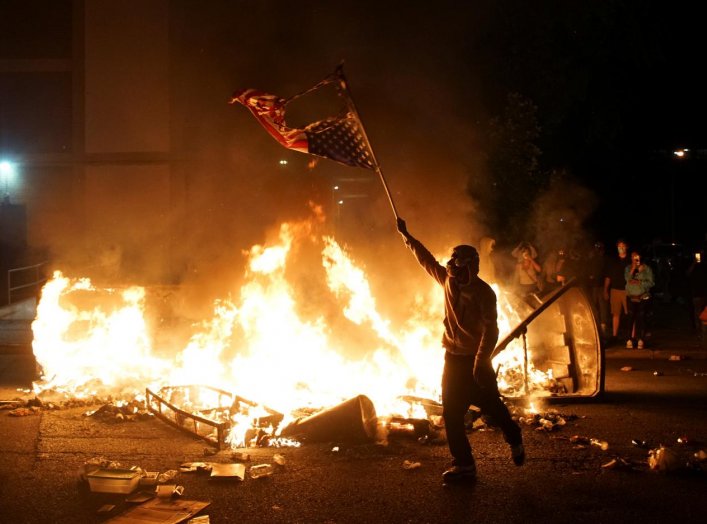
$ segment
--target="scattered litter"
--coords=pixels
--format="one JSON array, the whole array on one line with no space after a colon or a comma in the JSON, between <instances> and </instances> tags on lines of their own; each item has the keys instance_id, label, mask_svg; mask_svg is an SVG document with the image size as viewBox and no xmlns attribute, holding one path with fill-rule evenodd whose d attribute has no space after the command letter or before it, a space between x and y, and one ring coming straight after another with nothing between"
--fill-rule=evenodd
<instances>
[{"instance_id":1,"label":"scattered litter","mask_svg":"<svg viewBox=\"0 0 707 524\"><path fill-rule=\"evenodd\" d=\"M89 416L108 423L127 422L142 420L147 420L152 418L152 414L148 411L144 402L137 400L131 400L133 401L116 403L110 402L105 404L94 410L85 412L83 416Z\"/></svg>"},{"instance_id":2,"label":"scattered litter","mask_svg":"<svg viewBox=\"0 0 707 524\"><path fill-rule=\"evenodd\" d=\"M160 485L156 487L156 493L157 497L162 498L170 498L181 497L184 491L184 487L172 484L166 484L164 485Z\"/></svg>"},{"instance_id":3,"label":"scattered litter","mask_svg":"<svg viewBox=\"0 0 707 524\"><path fill-rule=\"evenodd\" d=\"M243 481L245 477L245 465L238 463L233 464L221 463L211 463L211 471L210 478L215 479L230 479Z\"/></svg>"},{"instance_id":4,"label":"scattered litter","mask_svg":"<svg viewBox=\"0 0 707 524\"><path fill-rule=\"evenodd\" d=\"M626 459L617 456L601 466L604 469L617 469L628 470L633 469L632 463Z\"/></svg>"},{"instance_id":5,"label":"scattered litter","mask_svg":"<svg viewBox=\"0 0 707 524\"><path fill-rule=\"evenodd\" d=\"M334 453L338 453L340 450L339 446L334 446L331 451Z\"/></svg>"},{"instance_id":6,"label":"scattered litter","mask_svg":"<svg viewBox=\"0 0 707 524\"><path fill-rule=\"evenodd\" d=\"M140 477L140 473L136 470L120 469L105 469L101 468L90 472L86 476L91 491L101 493L113 493L128 494L133 492L138 486Z\"/></svg>"},{"instance_id":7,"label":"scattered litter","mask_svg":"<svg viewBox=\"0 0 707 524\"><path fill-rule=\"evenodd\" d=\"M681 361L686 359L687 358L683 355L674 354L669 357L670 362L671 361Z\"/></svg>"},{"instance_id":8,"label":"scattered litter","mask_svg":"<svg viewBox=\"0 0 707 524\"><path fill-rule=\"evenodd\" d=\"M409 460L404 460L403 465L403 469L408 470L412 470L420 468L423 465L419 462L413 462Z\"/></svg>"},{"instance_id":9,"label":"scattered litter","mask_svg":"<svg viewBox=\"0 0 707 524\"><path fill-rule=\"evenodd\" d=\"M106 504L102 506L97 510L98 515L99 514L103 514L111 512L116 506L111 504Z\"/></svg>"},{"instance_id":10,"label":"scattered litter","mask_svg":"<svg viewBox=\"0 0 707 524\"><path fill-rule=\"evenodd\" d=\"M592 438L591 440L590 438L590 444L596 447L599 447L602 451L606 451L609 447L609 445L607 441Z\"/></svg>"},{"instance_id":11,"label":"scattered litter","mask_svg":"<svg viewBox=\"0 0 707 524\"><path fill-rule=\"evenodd\" d=\"M620 371L627 372L632 371L635 369L631 366L625 366L621 368L620 367Z\"/></svg>"},{"instance_id":12,"label":"scattered litter","mask_svg":"<svg viewBox=\"0 0 707 524\"><path fill-rule=\"evenodd\" d=\"M20 407L12 410L8 412L9 416L19 417L36 415L40 413L41 409L37 407L32 407L28 408L24 407Z\"/></svg>"},{"instance_id":13,"label":"scattered litter","mask_svg":"<svg viewBox=\"0 0 707 524\"><path fill-rule=\"evenodd\" d=\"M157 481L158 483L163 484L168 482L172 480L177 476L178 472L175 470L169 470L163 473L162 473L157 476Z\"/></svg>"},{"instance_id":14,"label":"scattered litter","mask_svg":"<svg viewBox=\"0 0 707 524\"><path fill-rule=\"evenodd\" d=\"M211 503L191 500L164 498L154 498L154 499L134 507L123 513L106 521L107 524L128 524L152 522L157 522L172 523L181 522L195 515Z\"/></svg>"},{"instance_id":15,"label":"scattered litter","mask_svg":"<svg viewBox=\"0 0 707 524\"><path fill-rule=\"evenodd\" d=\"M650 469L662 472L670 472L679 469L682 465L678 456L672 449L661 446L660 447L649 451L648 462Z\"/></svg>"},{"instance_id":16,"label":"scattered litter","mask_svg":"<svg viewBox=\"0 0 707 524\"><path fill-rule=\"evenodd\" d=\"M665 375L662 373L664 372L658 371L657 370L653 372L653 375L656 376L661 376Z\"/></svg>"},{"instance_id":17,"label":"scattered litter","mask_svg":"<svg viewBox=\"0 0 707 524\"><path fill-rule=\"evenodd\" d=\"M577 445L583 447L589 445L597 447L605 451L609 448L608 442L599 439L593 438L578 435L574 435L569 438L570 442Z\"/></svg>"},{"instance_id":18,"label":"scattered litter","mask_svg":"<svg viewBox=\"0 0 707 524\"><path fill-rule=\"evenodd\" d=\"M131 469L125 467L119 462L110 460L102 456L97 456L86 461L79 470L79 474L80 480L85 481L87 480L87 474L102 468L103 469Z\"/></svg>"},{"instance_id":19,"label":"scattered litter","mask_svg":"<svg viewBox=\"0 0 707 524\"><path fill-rule=\"evenodd\" d=\"M143 471L143 475L140 480L139 485L144 486L153 486L157 484L157 480L160 472L152 471Z\"/></svg>"},{"instance_id":20,"label":"scattered litter","mask_svg":"<svg viewBox=\"0 0 707 524\"><path fill-rule=\"evenodd\" d=\"M251 478L255 479L268 477L272 475L274 470L272 464L259 464L251 467L249 471Z\"/></svg>"},{"instance_id":21,"label":"scattered litter","mask_svg":"<svg viewBox=\"0 0 707 524\"><path fill-rule=\"evenodd\" d=\"M554 431L566 425L568 421L572 421L578 417L576 415L568 414L564 414L554 411L549 411L543 414L537 413L528 413L518 418L518 423L530 426L536 426L536 430L550 432Z\"/></svg>"},{"instance_id":22,"label":"scattered litter","mask_svg":"<svg viewBox=\"0 0 707 524\"><path fill-rule=\"evenodd\" d=\"M249 462L251 459L250 454L243 452L232 452L231 455L232 460L242 462Z\"/></svg>"},{"instance_id":23,"label":"scattered litter","mask_svg":"<svg viewBox=\"0 0 707 524\"><path fill-rule=\"evenodd\" d=\"M204 516L195 517L189 520L187 524L210 524L210 519L209 515L202 515Z\"/></svg>"},{"instance_id":24,"label":"scattered litter","mask_svg":"<svg viewBox=\"0 0 707 524\"><path fill-rule=\"evenodd\" d=\"M285 466L286 462L286 461L285 457L281 454L274 454L273 456L273 460L277 465L281 466Z\"/></svg>"},{"instance_id":25,"label":"scattered litter","mask_svg":"<svg viewBox=\"0 0 707 524\"><path fill-rule=\"evenodd\" d=\"M212 463L200 462L187 462L189 463L184 463L180 465L180 472L188 473L192 472L205 471L211 471L212 467Z\"/></svg>"}]
</instances>

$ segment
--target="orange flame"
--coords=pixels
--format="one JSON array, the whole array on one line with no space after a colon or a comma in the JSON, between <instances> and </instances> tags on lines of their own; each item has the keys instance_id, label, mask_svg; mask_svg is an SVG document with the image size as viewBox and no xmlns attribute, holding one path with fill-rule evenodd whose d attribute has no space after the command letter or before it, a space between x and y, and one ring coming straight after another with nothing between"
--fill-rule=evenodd
<instances>
[{"instance_id":1,"label":"orange flame","mask_svg":"<svg viewBox=\"0 0 707 524\"><path fill-rule=\"evenodd\" d=\"M206 384L252 399L287 416L302 407L323 408L360 394L370 396L379 415L393 414L411 417L425 416L423 408L401 401L402 394L439 400L443 360L441 344L443 295L431 278L429 289L419 290L415 308L403 325L393 325L379 311L365 273L333 238L314 235L314 221L281 224L277 243L253 246L248 252L248 269L237 299L221 299L214 304L212 317L197 327L183 349L156 347L145 319L145 288L133 287L126 289L96 289L87 278L71 279L57 271L43 289L33 326L35 356L44 373L41 381L34 383L36 393L50 388L78 397L104 393L117 397L141 395L146 387L155 390L165 386L183 384ZM331 301L352 326L365 331L370 344L362 358L347 358L345 335L331 330L324 313L310 314L286 274L293 248L307 241L322 242L321 257ZM521 346L513 344L494 360L494 366L501 369L500 387L507 387L504 376L523 363ZM229 440L234 446L244 445L247 426L252 414L236 422ZM501 331L510 331L510 308L500 300ZM532 381L541 382L547 378L531 370Z\"/></svg>"}]
</instances>

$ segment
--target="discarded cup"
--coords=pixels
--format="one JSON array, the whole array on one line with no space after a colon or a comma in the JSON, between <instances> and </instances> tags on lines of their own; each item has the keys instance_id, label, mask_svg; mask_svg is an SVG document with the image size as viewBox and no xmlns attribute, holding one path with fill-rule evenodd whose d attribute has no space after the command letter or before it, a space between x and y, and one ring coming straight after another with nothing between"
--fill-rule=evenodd
<instances>
[{"instance_id":1,"label":"discarded cup","mask_svg":"<svg viewBox=\"0 0 707 524\"><path fill-rule=\"evenodd\" d=\"M157 497L162 498L167 498L181 496L184 491L184 487L171 484L166 484L164 485L160 485L156 487L156 493Z\"/></svg>"},{"instance_id":2,"label":"discarded cup","mask_svg":"<svg viewBox=\"0 0 707 524\"><path fill-rule=\"evenodd\" d=\"M259 464L251 467L249 471L251 478L255 479L260 478L267 477L272 475L274 470L272 464Z\"/></svg>"},{"instance_id":3,"label":"discarded cup","mask_svg":"<svg viewBox=\"0 0 707 524\"><path fill-rule=\"evenodd\" d=\"M592 438L591 440L590 438L590 444L594 446L598 447L604 451L606 451L609 447L609 446L608 442L601 440Z\"/></svg>"}]
</instances>

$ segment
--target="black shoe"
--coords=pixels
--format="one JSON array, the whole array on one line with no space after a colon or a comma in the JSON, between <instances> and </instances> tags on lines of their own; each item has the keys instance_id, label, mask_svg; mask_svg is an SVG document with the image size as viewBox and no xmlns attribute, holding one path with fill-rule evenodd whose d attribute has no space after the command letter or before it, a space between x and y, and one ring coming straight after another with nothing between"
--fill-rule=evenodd
<instances>
[{"instance_id":1,"label":"black shoe","mask_svg":"<svg viewBox=\"0 0 707 524\"><path fill-rule=\"evenodd\" d=\"M525 452L524 447L522 443L517 445L511 446L511 454L513 462L517 466L522 466L525 461Z\"/></svg>"},{"instance_id":2,"label":"black shoe","mask_svg":"<svg viewBox=\"0 0 707 524\"><path fill-rule=\"evenodd\" d=\"M476 466L472 464L465 466L453 466L445 471L442 476L445 484L449 483L464 482L474 481L476 477Z\"/></svg>"}]
</instances>

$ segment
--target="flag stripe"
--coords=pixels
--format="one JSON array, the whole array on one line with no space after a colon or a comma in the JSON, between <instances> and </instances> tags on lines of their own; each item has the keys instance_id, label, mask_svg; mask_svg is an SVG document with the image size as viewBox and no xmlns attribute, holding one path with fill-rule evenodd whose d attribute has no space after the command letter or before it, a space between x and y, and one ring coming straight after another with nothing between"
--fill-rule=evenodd
<instances>
[{"instance_id":1,"label":"flag stripe","mask_svg":"<svg viewBox=\"0 0 707 524\"><path fill-rule=\"evenodd\" d=\"M238 102L245 106L255 117L268 132L272 136L285 147L307 153L307 136L302 130L288 128L284 119L284 110L285 100L275 96L252 89L247 89L234 94L231 103Z\"/></svg>"},{"instance_id":2,"label":"flag stripe","mask_svg":"<svg viewBox=\"0 0 707 524\"><path fill-rule=\"evenodd\" d=\"M312 123L301 129L287 127L285 119L285 107L288 100L253 89L246 89L234 93L230 103L239 103L247 107L270 135L286 148L330 159L349 166L376 169L374 158L357 119L350 112L340 118L330 118Z\"/></svg>"}]
</instances>

